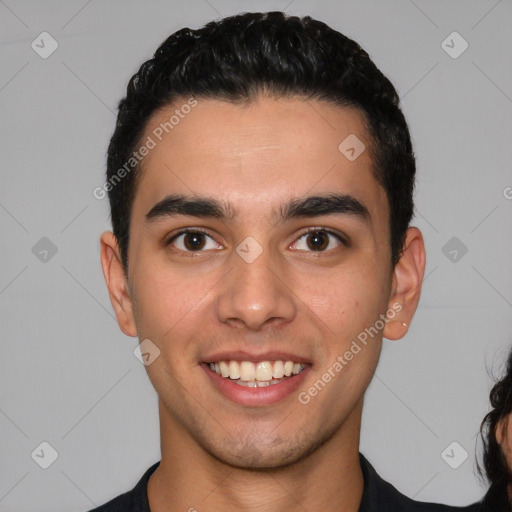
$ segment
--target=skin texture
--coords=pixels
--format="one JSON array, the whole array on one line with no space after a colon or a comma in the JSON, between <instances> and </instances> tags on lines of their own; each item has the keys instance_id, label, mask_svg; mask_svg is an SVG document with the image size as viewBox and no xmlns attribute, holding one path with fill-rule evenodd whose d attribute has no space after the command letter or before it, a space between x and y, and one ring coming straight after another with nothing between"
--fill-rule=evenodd
<instances>
[{"instance_id":1,"label":"skin texture","mask_svg":"<svg viewBox=\"0 0 512 512\"><path fill-rule=\"evenodd\" d=\"M358 453L363 396L378 363L383 335L390 340L403 337L418 305L425 264L425 251L421 232L412 226L408 231L402 257L393 270L390 263L389 212L385 191L372 176L369 150L351 162L337 148L349 134L355 134L368 147L370 143L359 112L316 101L263 97L246 106L198 98L198 105L145 157L131 216L128 278L124 274L115 237L108 231L101 236L101 257L104 274L120 328L127 335L151 340L162 353L146 370L159 396L162 462L147 484L151 511L162 512L195 509L202 511L324 510L357 511L364 488ZM216 390L200 365L206 356L222 350L268 351L279 350L305 357L312 366L301 388L276 404L257 407L236 404ZM325 215L277 223L272 213L291 198L330 193L351 194L371 212L369 224L354 215ZM234 214L230 221L182 216L145 222L146 213L168 194L207 195L230 204ZM355 338L396 303L402 310L306 405L300 403L296 394L309 388L348 349ZM164 246L182 228L201 228L211 236L202 252L185 253L183 241ZM326 251L313 251L303 228L324 228L348 237L348 247L331 236ZM236 247L249 235L263 248L260 256L249 264L237 254ZM146 129L146 137L185 100L153 114Z\"/></svg>"},{"instance_id":2,"label":"skin texture","mask_svg":"<svg viewBox=\"0 0 512 512\"><path fill-rule=\"evenodd\" d=\"M496 439L500 446L505 456L508 466L511 472L512 470L512 422L510 419L510 414L501 420L497 425L496 432ZM508 485L508 496L511 503L512 503L512 486Z\"/></svg>"},{"instance_id":3,"label":"skin texture","mask_svg":"<svg viewBox=\"0 0 512 512\"><path fill-rule=\"evenodd\" d=\"M508 416L503 419L497 424L496 433L496 439L504 453L507 461L512 468L512 422Z\"/></svg>"}]
</instances>

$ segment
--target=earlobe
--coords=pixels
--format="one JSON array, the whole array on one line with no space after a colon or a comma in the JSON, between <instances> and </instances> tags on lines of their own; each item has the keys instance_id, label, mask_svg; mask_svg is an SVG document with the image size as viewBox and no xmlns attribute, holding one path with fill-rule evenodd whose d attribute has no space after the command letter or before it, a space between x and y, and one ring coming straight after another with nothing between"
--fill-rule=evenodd
<instances>
[{"instance_id":1,"label":"earlobe","mask_svg":"<svg viewBox=\"0 0 512 512\"><path fill-rule=\"evenodd\" d=\"M100 240L101 250L100 254L103 273L107 286L111 302L114 309L119 326L123 333L129 336L136 337L137 333L132 303L127 280L122 263L119 249L116 238L112 232L107 231L102 234Z\"/></svg>"},{"instance_id":2,"label":"earlobe","mask_svg":"<svg viewBox=\"0 0 512 512\"><path fill-rule=\"evenodd\" d=\"M388 320L384 329L383 333L383 337L384 337L390 340L396 340L401 338L407 333L408 329L408 324L399 320Z\"/></svg>"},{"instance_id":3,"label":"earlobe","mask_svg":"<svg viewBox=\"0 0 512 512\"><path fill-rule=\"evenodd\" d=\"M391 294L388 303L388 313L394 312L392 318L390 313L383 332L384 337L391 340L401 339L406 333L419 302L426 261L424 242L421 232L417 227L409 227L406 233L402 254L393 271Z\"/></svg>"}]
</instances>

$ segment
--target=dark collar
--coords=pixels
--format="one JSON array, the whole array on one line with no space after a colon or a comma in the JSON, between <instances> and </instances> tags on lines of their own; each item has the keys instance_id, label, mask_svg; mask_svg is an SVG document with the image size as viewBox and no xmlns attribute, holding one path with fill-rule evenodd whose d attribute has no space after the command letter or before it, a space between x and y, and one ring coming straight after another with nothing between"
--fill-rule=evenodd
<instances>
[{"instance_id":1,"label":"dark collar","mask_svg":"<svg viewBox=\"0 0 512 512\"><path fill-rule=\"evenodd\" d=\"M477 512L481 509L478 503L465 507L455 507L433 503L419 502L413 500L400 493L397 489L380 477L366 458L360 452L359 457L365 483L362 500L360 505L359 512L445 512L454 511Z\"/></svg>"},{"instance_id":2,"label":"dark collar","mask_svg":"<svg viewBox=\"0 0 512 512\"><path fill-rule=\"evenodd\" d=\"M364 456L359 454L364 481L364 489L359 512L448 512L453 511L478 512L481 504L476 504L466 507L454 507L430 503L416 502L400 493L396 488L382 479ZM159 461L146 470L144 474L133 489L121 495L102 506L89 512L150 512L147 490L148 480L159 465Z\"/></svg>"}]
</instances>

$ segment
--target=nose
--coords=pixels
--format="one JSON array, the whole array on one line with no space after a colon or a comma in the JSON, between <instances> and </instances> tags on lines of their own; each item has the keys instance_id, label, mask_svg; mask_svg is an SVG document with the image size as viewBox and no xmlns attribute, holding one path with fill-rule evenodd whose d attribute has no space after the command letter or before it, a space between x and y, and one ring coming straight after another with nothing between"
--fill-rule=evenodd
<instances>
[{"instance_id":1,"label":"nose","mask_svg":"<svg viewBox=\"0 0 512 512\"><path fill-rule=\"evenodd\" d=\"M216 314L220 321L234 326L242 326L250 330L259 331L269 324L276 326L290 322L295 318L297 311L297 305L292 291L286 283L286 275L283 269L275 262L271 261L269 250L265 249L252 263L247 261L236 253L232 253L232 268L222 282L217 300Z\"/></svg>"}]
</instances>

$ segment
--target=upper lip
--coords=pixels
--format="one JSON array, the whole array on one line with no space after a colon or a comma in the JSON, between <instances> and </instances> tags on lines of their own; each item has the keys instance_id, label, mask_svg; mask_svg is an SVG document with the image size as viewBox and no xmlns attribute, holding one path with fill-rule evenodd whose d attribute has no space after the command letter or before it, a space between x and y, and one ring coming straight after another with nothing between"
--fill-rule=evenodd
<instances>
[{"instance_id":1,"label":"upper lip","mask_svg":"<svg viewBox=\"0 0 512 512\"><path fill-rule=\"evenodd\" d=\"M280 351L270 351L258 353L251 353L239 350L237 351L229 351L217 352L211 355L206 356L202 358L203 362L208 363L222 361L228 361L232 360L239 361L249 361L254 363L264 361L275 361L279 360L286 361L292 361L295 363L309 364L311 361L304 357L298 355Z\"/></svg>"}]
</instances>

